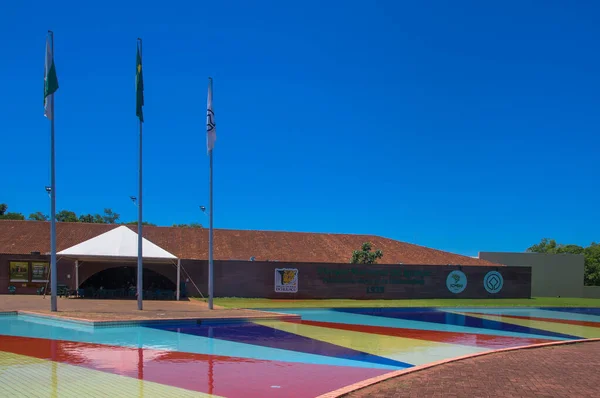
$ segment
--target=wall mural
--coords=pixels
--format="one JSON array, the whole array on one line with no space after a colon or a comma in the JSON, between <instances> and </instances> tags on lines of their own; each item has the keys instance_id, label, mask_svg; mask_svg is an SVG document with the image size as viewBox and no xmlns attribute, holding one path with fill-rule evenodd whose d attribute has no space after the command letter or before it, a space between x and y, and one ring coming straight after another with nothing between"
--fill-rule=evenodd
<instances>
[{"instance_id":1,"label":"wall mural","mask_svg":"<svg viewBox=\"0 0 600 398\"><path fill-rule=\"evenodd\" d=\"M464 272L458 270L454 270L448 274L446 281L446 285L449 291L456 294L463 292L466 288L467 284L467 277Z\"/></svg>"},{"instance_id":2,"label":"wall mural","mask_svg":"<svg viewBox=\"0 0 600 398\"><path fill-rule=\"evenodd\" d=\"M275 292L280 293L298 293L298 269L292 268L275 268Z\"/></svg>"},{"instance_id":3,"label":"wall mural","mask_svg":"<svg viewBox=\"0 0 600 398\"><path fill-rule=\"evenodd\" d=\"M503 286L503 277L499 272L495 271L489 271L485 276L483 281L484 287L488 293L495 294L501 291Z\"/></svg>"}]
</instances>

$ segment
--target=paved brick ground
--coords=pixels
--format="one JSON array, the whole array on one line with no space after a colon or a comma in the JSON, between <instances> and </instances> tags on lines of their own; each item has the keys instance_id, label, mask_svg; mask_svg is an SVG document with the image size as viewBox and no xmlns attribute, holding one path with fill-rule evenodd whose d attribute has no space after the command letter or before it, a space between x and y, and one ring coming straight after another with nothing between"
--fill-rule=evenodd
<instances>
[{"instance_id":1,"label":"paved brick ground","mask_svg":"<svg viewBox=\"0 0 600 398\"><path fill-rule=\"evenodd\" d=\"M255 310L225 308L216 306L214 310L209 310L206 303L194 300L186 301L144 301L144 311L137 310L137 304L135 300L102 300L63 298L58 299L58 312L50 313L50 297L19 295L0 295L0 312L7 311L27 311L41 314L96 321L144 320L149 319L195 319L272 317L274 314Z\"/></svg>"},{"instance_id":2,"label":"paved brick ground","mask_svg":"<svg viewBox=\"0 0 600 398\"><path fill-rule=\"evenodd\" d=\"M585 342L574 344L514 351L488 355L447 364L386 381L346 395L352 398L415 397L592 397L600 397L600 342Z\"/></svg>"}]
</instances>

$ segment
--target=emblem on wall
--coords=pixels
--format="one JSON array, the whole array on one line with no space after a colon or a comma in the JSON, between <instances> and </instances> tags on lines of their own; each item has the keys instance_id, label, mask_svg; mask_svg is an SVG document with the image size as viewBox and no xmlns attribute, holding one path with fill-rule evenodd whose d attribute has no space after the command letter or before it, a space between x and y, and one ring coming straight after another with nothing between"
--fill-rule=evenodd
<instances>
[{"instance_id":1,"label":"emblem on wall","mask_svg":"<svg viewBox=\"0 0 600 398\"><path fill-rule=\"evenodd\" d=\"M483 281L484 287L488 293L494 294L500 292L503 286L503 277L499 272L495 271L489 271L485 276Z\"/></svg>"},{"instance_id":2,"label":"emblem on wall","mask_svg":"<svg viewBox=\"0 0 600 398\"><path fill-rule=\"evenodd\" d=\"M458 270L454 270L448 274L446 282L447 287L449 291L456 294L460 293L466 289L467 283L467 277L463 272Z\"/></svg>"},{"instance_id":3,"label":"emblem on wall","mask_svg":"<svg viewBox=\"0 0 600 398\"><path fill-rule=\"evenodd\" d=\"M282 293L294 293L298 292L298 269L288 268L275 268L275 292Z\"/></svg>"}]
</instances>

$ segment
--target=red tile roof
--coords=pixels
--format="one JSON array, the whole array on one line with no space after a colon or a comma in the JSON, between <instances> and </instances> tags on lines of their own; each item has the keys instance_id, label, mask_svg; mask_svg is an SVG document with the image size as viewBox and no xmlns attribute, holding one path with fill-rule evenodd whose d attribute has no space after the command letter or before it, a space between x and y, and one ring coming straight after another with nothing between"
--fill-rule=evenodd
<instances>
[{"instance_id":1,"label":"red tile roof","mask_svg":"<svg viewBox=\"0 0 600 398\"><path fill-rule=\"evenodd\" d=\"M252 256L258 261L313 262L348 263L353 252L369 240L375 249L381 249L384 255L380 263L387 264L413 264L442 265L451 264L488 266L497 264L475 258L454 254L381 237L364 235L238 230L214 229L214 259L219 260L249 260ZM204 228L189 228L144 226L143 236L147 239L182 259L208 259L208 230ZM0 254L28 254L35 251L47 254L50 250L50 222L0 220ZM57 223L57 251L65 249L106 232L118 226L107 224L70 223ZM137 225L128 226L137 233Z\"/></svg>"}]
</instances>

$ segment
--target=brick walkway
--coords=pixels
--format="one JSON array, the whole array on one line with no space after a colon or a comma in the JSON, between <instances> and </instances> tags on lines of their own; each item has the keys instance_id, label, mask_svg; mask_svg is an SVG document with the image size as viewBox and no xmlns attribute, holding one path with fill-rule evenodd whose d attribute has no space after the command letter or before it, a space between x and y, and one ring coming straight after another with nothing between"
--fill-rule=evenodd
<instances>
[{"instance_id":1,"label":"brick walkway","mask_svg":"<svg viewBox=\"0 0 600 398\"><path fill-rule=\"evenodd\" d=\"M50 312L50 297L21 295L0 295L0 312L19 311L25 311L39 314L86 320L95 322L110 321L167 319L212 319L263 318L274 317L274 314L256 310L226 308L215 306L213 310L209 310L207 304L198 300L182 301L144 301L144 311L138 311L136 300L103 300L58 298L58 312Z\"/></svg>"},{"instance_id":2,"label":"brick walkway","mask_svg":"<svg viewBox=\"0 0 600 398\"><path fill-rule=\"evenodd\" d=\"M585 342L582 343L498 353L451 363L388 380L383 382L349 394L344 396L354 398L413 397L582 397L600 397L600 342Z\"/></svg>"}]
</instances>

